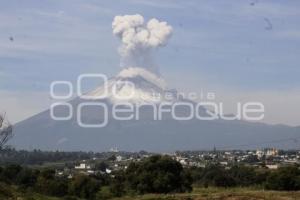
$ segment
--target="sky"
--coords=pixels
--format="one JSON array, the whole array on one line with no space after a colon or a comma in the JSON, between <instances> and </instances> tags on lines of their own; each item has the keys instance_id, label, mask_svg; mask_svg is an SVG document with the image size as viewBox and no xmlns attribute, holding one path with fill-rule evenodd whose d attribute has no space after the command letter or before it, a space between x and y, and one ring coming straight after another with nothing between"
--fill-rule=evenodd
<instances>
[{"instance_id":1,"label":"sky","mask_svg":"<svg viewBox=\"0 0 300 200\"><path fill-rule=\"evenodd\" d=\"M81 73L101 73L112 76L120 71L120 57L117 50L120 43L117 38L113 36L111 24L115 15L140 14L147 20L154 18L168 22L173 28L173 34L167 46L156 51L156 62L169 86L184 92L192 91L199 93L215 92L216 100L224 102L228 113L234 112L236 102L255 101L261 101L266 107L264 122L272 124L285 124L293 126L300 126L300 58L300 1L227 0L189 0L185 1L179 0L49 0L13 0L7 1L1 0L0 8L0 112L6 112L9 119L13 123L23 120L48 108L50 104L49 88L52 81L63 80L74 82Z\"/></svg>"}]
</instances>

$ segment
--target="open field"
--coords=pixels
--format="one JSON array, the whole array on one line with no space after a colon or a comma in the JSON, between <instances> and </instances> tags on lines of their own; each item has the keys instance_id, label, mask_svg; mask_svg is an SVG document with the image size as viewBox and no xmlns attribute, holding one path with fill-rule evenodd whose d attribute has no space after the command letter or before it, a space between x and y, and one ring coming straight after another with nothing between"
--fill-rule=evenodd
<instances>
[{"instance_id":1,"label":"open field","mask_svg":"<svg viewBox=\"0 0 300 200\"><path fill-rule=\"evenodd\" d=\"M248 188L233 188L229 189L219 188L195 188L192 193L176 194L150 194L138 196L128 196L119 198L115 198L111 200L300 200L300 191L296 192L289 192L267 191ZM65 200L70 199L74 200L77 198L65 198L50 197L30 192L31 191L23 191L12 186L2 185L1 183L0 192L0 200Z\"/></svg>"},{"instance_id":2,"label":"open field","mask_svg":"<svg viewBox=\"0 0 300 200\"><path fill-rule=\"evenodd\" d=\"M187 193L183 194L174 194L162 195L164 194L158 195L152 194L140 196L130 197L124 197L113 200L300 200L300 192L286 192L270 191L258 190L246 188L233 188L229 189L215 188L195 188L194 191L188 194Z\"/></svg>"}]
</instances>

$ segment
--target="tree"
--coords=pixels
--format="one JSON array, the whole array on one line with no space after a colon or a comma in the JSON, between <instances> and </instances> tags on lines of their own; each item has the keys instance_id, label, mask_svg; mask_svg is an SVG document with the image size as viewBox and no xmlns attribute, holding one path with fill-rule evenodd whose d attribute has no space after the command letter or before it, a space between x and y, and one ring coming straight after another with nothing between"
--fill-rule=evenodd
<instances>
[{"instance_id":1,"label":"tree","mask_svg":"<svg viewBox=\"0 0 300 200\"><path fill-rule=\"evenodd\" d=\"M190 191L192 179L188 175L183 169L182 165L178 162L167 156L153 156L143 160L143 161L136 163L131 163L128 167L125 173L126 180L127 186L130 190L136 191L141 194L148 193L160 193L181 192Z\"/></svg>"},{"instance_id":2,"label":"tree","mask_svg":"<svg viewBox=\"0 0 300 200\"><path fill-rule=\"evenodd\" d=\"M112 155L106 160L111 161L116 161L116 156L114 155Z\"/></svg>"},{"instance_id":3,"label":"tree","mask_svg":"<svg viewBox=\"0 0 300 200\"><path fill-rule=\"evenodd\" d=\"M89 199L93 199L95 195L99 189L101 185L100 186L100 182L93 178L86 175L80 174L76 176L75 176L73 180L71 182L69 188L69 193L78 197L83 198Z\"/></svg>"},{"instance_id":4,"label":"tree","mask_svg":"<svg viewBox=\"0 0 300 200\"><path fill-rule=\"evenodd\" d=\"M254 185L256 182L256 173L254 169L255 168L245 166L243 165L235 165L229 170L229 174L233 177L237 185L242 186L247 186Z\"/></svg>"},{"instance_id":5,"label":"tree","mask_svg":"<svg viewBox=\"0 0 300 200\"><path fill-rule=\"evenodd\" d=\"M105 172L105 170L110 166L108 164L102 161L98 163L96 163L95 168L97 170L101 170L99 171Z\"/></svg>"},{"instance_id":6,"label":"tree","mask_svg":"<svg viewBox=\"0 0 300 200\"><path fill-rule=\"evenodd\" d=\"M26 168L22 168L22 169L18 174L18 175L16 179L16 184L19 185L20 185L26 188L28 187L32 187L36 184L37 178L39 174L39 171L37 170Z\"/></svg>"},{"instance_id":7,"label":"tree","mask_svg":"<svg viewBox=\"0 0 300 200\"><path fill-rule=\"evenodd\" d=\"M202 176L200 176L201 179L197 182L203 184L203 186L208 187L208 186L227 187L231 187L236 185L234 178L228 173L224 167L218 164L211 164L204 168L202 172Z\"/></svg>"},{"instance_id":8,"label":"tree","mask_svg":"<svg viewBox=\"0 0 300 200\"><path fill-rule=\"evenodd\" d=\"M97 192L96 197L97 200L106 200L111 198L115 196L113 195L109 186L102 186L104 187L100 187L102 188Z\"/></svg>"},{"instance_id":9,"label":"tree","mask_svg":"<svg viewBox=\"0 0 300 200\"><path fill-rule=\"evenodd\" d=\"M3 147L7 142L13 135L13 131L12 126L6 119L5 121L5 114L0 114L0 149L4 148Z\"/></svg>"},{"instance_id":10,"label":"tree","mask_svg":"<svg viewBox=\"0 0 300 200\"><path fill-rule=\"evenodd\" d=\"M297 166L289 166L287 167L283 167L271 173L270 174L267 178L266 185L266 189L277 190L293 191L298 190L300 189L300 171Z\"/></svg>"},{"instance_id":11,"label":"tree","mask_svg":"<svg viewBox=\"0 0 300 200\"><path fill-rule=\"evenodd\" d=\"M1 177L1 179L8 183L15 183L16 179L17 176L22 169L23 168L19 165L12 164L7 166L2 170Z\"/></svg>"},{"instance_id":12,"label":"tree","mask_svg":"<svg viewBox=\"0 0 300 200\"><path fill-rule=\"evenodd\" d=\"M63 178L59 178L55 177L55 170L51 169L43 169L40 173L37 179L35 187L36 187L36 191L37 191L44 194L52 196L63 196L67 194L68 190L67 180L66 180Z\"/></svg>"}]
</instances>

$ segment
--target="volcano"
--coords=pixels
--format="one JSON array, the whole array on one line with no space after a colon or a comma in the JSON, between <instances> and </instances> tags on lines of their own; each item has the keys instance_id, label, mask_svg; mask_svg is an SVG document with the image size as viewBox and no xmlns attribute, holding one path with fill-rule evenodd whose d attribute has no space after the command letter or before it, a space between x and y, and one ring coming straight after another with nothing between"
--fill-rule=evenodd
<instances>
[{"instance_id":1,"label":"volcano","mask_svg":"<svg viewBox=\"0 0 300 200\"><path fill-rule=\"evenodd\" d=\"M76 151L106 151L112 148L117 148L126 151L138 151L143 150L155 152L167 152L179 150L190 150L211 149L215 146L219 148L241 149L258 148L270 146L285 149L296 148L298 144L294 138L299 138L300 134L300 127L293 127L282 125L270 125L262 123L242 121L240 120L228 121L220 119L209 121L194 119L181 121L173 119L170 115L166 115L160 120L155 120L153 116L153 110L148 105L153 105L158 106L164 103L173 104L177 102L188 102L192 104L197 103L187 99L178 98L176 89L168 89L163 79L157 74L141 68L125 68L117 76L108 80L107 83L85 94L84 97L78 97L68 102L73 107L73 116L68 120L60 121L52 120L50 110L44 111L21 122L17 123L14 127L14 137L9 143L17 149L30 149ZM107 120L107 124L103 127L96 127L88 128L80 126L78 122L78 107L83 103L87 103L107 105L108 110L111 111L116 104L131 104L140 106L139 119L125 120L116 120L108 111ZM96 124L105 120L104 110L100 107L87 107L81 111L80 121L85 124ZM58 107L55 111L56 115L64 115L65 109ZM188 112L185 108L181 108L177 112L183 115ZM205 115L207 110L202 106L199 111ZM98 98L106 92L105 98ZM154 98L153 94L160 97L161 98ZM169 94L166 100L166 94Z\"/></svg>"}]
</instances>

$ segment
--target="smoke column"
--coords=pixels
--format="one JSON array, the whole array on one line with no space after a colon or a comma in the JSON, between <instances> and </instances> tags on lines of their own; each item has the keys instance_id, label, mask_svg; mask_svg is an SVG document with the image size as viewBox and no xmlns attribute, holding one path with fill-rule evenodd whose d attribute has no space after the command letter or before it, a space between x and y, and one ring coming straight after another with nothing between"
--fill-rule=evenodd
<instances>
[{"instance_id":1,"label":"smoke column","mask_svg":"<svg viewBox=\"0 0 300 200\"><path fill-rule=\"evenodd\" d=\"M159 72L153 62L153 53L158 47L162 47L166 45L168 41L172 34L172 27L165 22L161 22L154 18L145 23L143 16L137 14L135 15L115 16L112 24L113 34L118 37L119 37L122 43L119 49L119 52L121 56L121 67L138 67L145 68L153 72Z\"/></svg>"}]
</instances>

